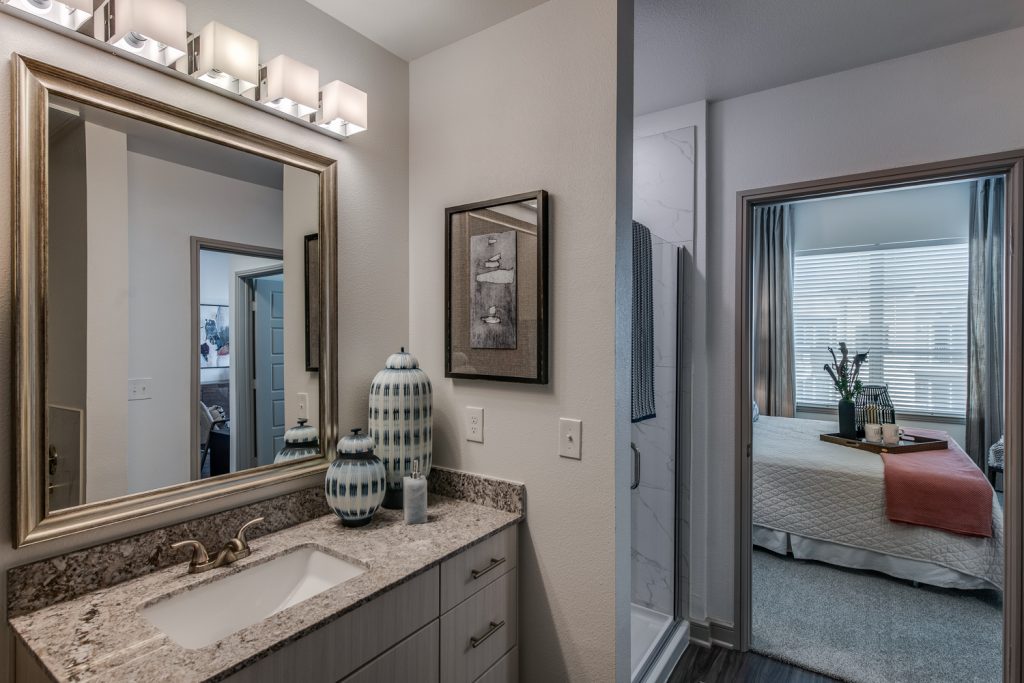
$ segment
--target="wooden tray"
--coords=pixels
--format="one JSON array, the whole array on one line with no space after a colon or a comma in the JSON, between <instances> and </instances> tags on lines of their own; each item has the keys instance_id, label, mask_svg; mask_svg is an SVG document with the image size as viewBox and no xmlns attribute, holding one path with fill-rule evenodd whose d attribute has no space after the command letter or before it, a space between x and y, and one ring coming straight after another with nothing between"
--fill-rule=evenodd
<instances>
[{"instance_id":1,"label":"wooden tray","mask_svg":"<svg viewBox=\"0 0 1024 683\"><path fill-rule=\"evenodd\" d=\"M844 446L868 451L879 454L884 453L891 453L895 454L935 450L944 450L948 448L947 440L934 439L918 436L905 435L898 445L886 445L880 442L870 442L863 439L851 439L845 438L836 433L820 434L820 440Z\"/></svg>"}]
</instances>

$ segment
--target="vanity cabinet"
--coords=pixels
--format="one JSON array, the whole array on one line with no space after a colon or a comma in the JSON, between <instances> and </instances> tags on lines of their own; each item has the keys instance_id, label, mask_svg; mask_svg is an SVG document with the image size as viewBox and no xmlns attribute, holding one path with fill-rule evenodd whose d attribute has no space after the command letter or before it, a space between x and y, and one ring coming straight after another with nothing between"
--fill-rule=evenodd
<instances>
[{"instance_id":1,"label":"vanity cabinet","mask_svg":"<svg viewBox=\"0 0 1024 683\"><path fill-rule=\"evenodd\" d=\"M263 683L290 680L331 683L511 683L518 681L517 526L513 526L460 552L449 559L233 674L229 680L234 682Z\"/></svg>"}]
</instances>

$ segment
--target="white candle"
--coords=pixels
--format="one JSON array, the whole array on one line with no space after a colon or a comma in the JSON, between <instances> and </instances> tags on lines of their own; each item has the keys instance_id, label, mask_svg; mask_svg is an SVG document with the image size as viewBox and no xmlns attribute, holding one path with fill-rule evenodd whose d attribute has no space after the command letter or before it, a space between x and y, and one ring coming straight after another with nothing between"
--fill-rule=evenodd
<instances>
[{"instance_id":1,"label":"white candle","mask_svg":"<svg viewBox=\"0 0 1024 683\"><path fill-rule=\"evenodd\" d=\"M421 524L427 522L427 481L420 476L419 461L413 459L412 476L403 477L403 496L404 518L406 524Z\"/></svg>"}]
</instances>

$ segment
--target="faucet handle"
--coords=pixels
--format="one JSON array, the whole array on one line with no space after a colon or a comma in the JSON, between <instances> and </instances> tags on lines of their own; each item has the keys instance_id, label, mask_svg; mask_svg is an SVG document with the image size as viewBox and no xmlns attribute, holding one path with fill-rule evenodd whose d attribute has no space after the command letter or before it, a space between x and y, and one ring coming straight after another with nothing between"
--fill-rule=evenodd
<instances>
[{"instance_id":1,"label":"faucet handle","mask_svg":"<svg viewBox=\"0 0 1024 683\"><path fill-rule=\"evenodd\" d=\"M245 535L247 530L251 527L264 521L264 517L259 517L251 520L242 525L233 539L228 543L235 552L237 558L240 559L247 556L251 551Z\"/></svg>"},{"instance_id":2,"label":"faucet handle","mask_svg":"<svg viewBox=\"0 0 1024 683\"><path fill-rule=\"evenodd\" d=\"M209 564L210 560L208 553L204 545L200 541L189 539L170 544L170 549L177 549L183 547L192 547L192 556L189 565L189 573L195 573L199 568Z\"/></svg>"}]
</instances>

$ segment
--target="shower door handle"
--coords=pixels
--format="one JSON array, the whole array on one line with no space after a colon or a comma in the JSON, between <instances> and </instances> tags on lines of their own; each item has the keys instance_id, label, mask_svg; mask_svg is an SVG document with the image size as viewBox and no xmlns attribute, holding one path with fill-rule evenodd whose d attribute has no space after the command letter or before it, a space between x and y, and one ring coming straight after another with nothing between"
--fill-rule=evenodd
<instances>
[{"instance_id":1,"label":"shower door handle","mask_svg":"<svg viewBox=\"0 0 1024 683\"><path fill-rule=\"evenodd\" d=\"M640 453L634 443L631 443L631 448L633 459L633 474L630 489L633 490L637 489L640 483L641 471L641 462Z\"/></svg>"}]
</instances>

